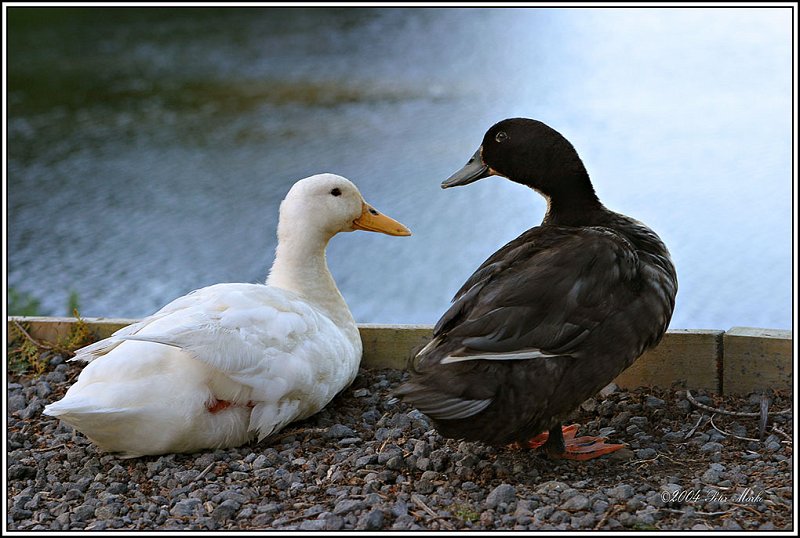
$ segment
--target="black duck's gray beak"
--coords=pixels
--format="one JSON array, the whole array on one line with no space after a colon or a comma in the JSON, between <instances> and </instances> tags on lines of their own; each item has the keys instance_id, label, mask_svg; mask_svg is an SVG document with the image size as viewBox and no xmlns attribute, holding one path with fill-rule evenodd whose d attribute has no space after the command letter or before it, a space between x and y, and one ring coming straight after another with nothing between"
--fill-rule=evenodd
<instances>
[{"instance_id":1,"label":"black duck's gray beak","mask_svg":"<svg viewBox=\"0 0 800 538\"><path fill-rule=\"evenodd\" d=\"M493 174L488 165L484 164L481 155L481 149L480 147L470 159L465 166L451 176L440 185L444 189L452 187L466 185Z\"/></svg>"}]
</instances>

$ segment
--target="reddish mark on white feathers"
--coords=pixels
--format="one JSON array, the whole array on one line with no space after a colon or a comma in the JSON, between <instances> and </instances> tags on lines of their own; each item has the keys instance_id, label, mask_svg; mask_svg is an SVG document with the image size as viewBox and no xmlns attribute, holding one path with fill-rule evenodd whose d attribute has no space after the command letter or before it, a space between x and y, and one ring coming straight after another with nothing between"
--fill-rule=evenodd
<instances>
[{"instance_id":1,"label":"reddish mark on white feathers","mask_svg":"<svg viewBox=\"0 0 800 538\"><path fill-rule=\"evenodd\" d=\"M224 410L230 407L248 407L252 408L255 404L251 401L244 405L225 400L219 400L214 398L205 404L209 412L213 414Z\"/></svg>"}]
</instances>

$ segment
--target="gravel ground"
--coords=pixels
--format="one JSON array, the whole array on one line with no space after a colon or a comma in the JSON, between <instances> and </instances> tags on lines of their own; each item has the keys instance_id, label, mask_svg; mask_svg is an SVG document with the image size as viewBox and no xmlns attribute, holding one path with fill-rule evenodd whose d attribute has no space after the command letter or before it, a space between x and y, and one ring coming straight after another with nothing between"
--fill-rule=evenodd
<instances>
[{"instance_id":1,"label":"gravel ground","mask_svg":"<svg viewBox=\"0 0 800 538\"><path fill-rule=\"evenodd\" d=\"M361 370L355 382L318 415L285 429L274 439L233 449L123 460L98 451L86 438L40 412L45 404L60 398L81 368L54 355L47 372L38 378L8 374L7 530L244 530L271 529L311 531L360 530L552 530L565 529L658 530L793 530L792 415L770 415L763 441L737 439L758 437L759 419L716 414L711 424L708 412L695 408L681 388L624 391L608 386L605 397L588 400L575 416L582 434L608 434L612 442L626 442L629 447L591 462L551 461L533 451L443 439L432 429L425 416L401 403L390 403L389 390L403 380L405 373L391 370ZM695 390L695 401L727 410L757 412L762 395L719 397ZM769 393L770 412L791 407L791 394Z\"/></svg>"}]
</instances>

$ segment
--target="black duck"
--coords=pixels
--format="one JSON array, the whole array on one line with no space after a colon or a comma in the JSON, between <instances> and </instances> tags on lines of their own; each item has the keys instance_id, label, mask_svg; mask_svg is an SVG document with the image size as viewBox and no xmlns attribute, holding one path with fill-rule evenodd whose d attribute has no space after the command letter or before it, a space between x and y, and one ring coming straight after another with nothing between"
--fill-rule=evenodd
<instances>
[{"instance_id":1,"label":"black duck","mask_svg":"<svg viewBox=\"0 0 800 538\"><path fill-rule=\"evenodd\" d=\"M415 356L410 380L396 390L396 395L431 418L441 435L499 445L532 440L555 458L590 459L623 446L604 444L600 438L574 438L574 427L562 428L562 421L585 400L594 395L663 337L672 315L677 288L676 272L666 247L652 230L633 218L608 210L598 199L584 165L570 142L543 122L516 117L499 122L488 130L480 147L466 165L443 183L443 188L465 185L494 174L537 190L548 202L547 212L541 224L522 234L489 257L456 293L452 304L435 326L433 340Z\"/></svg>"}]
</instances>

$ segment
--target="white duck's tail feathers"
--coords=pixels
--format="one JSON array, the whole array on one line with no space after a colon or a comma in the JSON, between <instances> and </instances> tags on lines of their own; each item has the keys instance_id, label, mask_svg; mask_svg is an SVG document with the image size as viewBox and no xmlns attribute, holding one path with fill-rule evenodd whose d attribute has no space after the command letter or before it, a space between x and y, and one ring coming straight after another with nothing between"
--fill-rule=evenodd
<instances>
[{"instance_id":1,"label":"white duck's tail feathers","mask_svg":"<svg viewBox=\"0 0 800 538\"><path fill-rule=\"evenodd\" d=\"M109 353L110 352L122 343L122 341L114 337L109 337L79 349L75 351L75 356L67 361L69 362L80 361L89 363L98 358Z\"/></svg>"},{"instance_id":2,"label":"white duck's tail feathers","mask_svg":"<svg viewBox=\"0 0 800 538\"><path fill-rule=\"evenodd\" d=\"M183 346L171 338L163 335L127 335L120 337L120 340L142 341L161 344L177 348L183 348Z\"/></svg>"},{"instance_id":3,"label":"white duck's tail feathers","mask_svg":"<svg viewBox=\"0 0 800 538\"><path fill-rule=\"evenodd\" d=\"M80 398L71 398L69 399L63 399L45 406L43 410L43 414L64 419L70 416L84 416L101 415L122 414L129 413L133 410L128 407L99 407L96 402L90 399Z\"/></svg>"},{"instance_id":4,"label":"white duck's tail feathers","mask_svg":"<svg viewBox=\"0 0 800 538\"><path fill-rule=\"evenodd\" d=\"M248 431L258 433L258 443L272 435L277 433L292 421L302 419L298 415L299 401L283 401L278 403L272 402L261 402L254 406L251 412Z\"/></svg>"},{"instance_id":5,"label":"white duck's tail feathers","mask_svg":"<svg viewBox=\"0 0 800 538\"><path fill-rule=\"evenodd\" d=\"M146 325L147 320L143 320L122 328L113 333L111 336L76 350L76 355L68 361L83 361L88 363L99 357L107 354L113 350L129 337L135 334Z\"/></svg>"}]
</instances>

